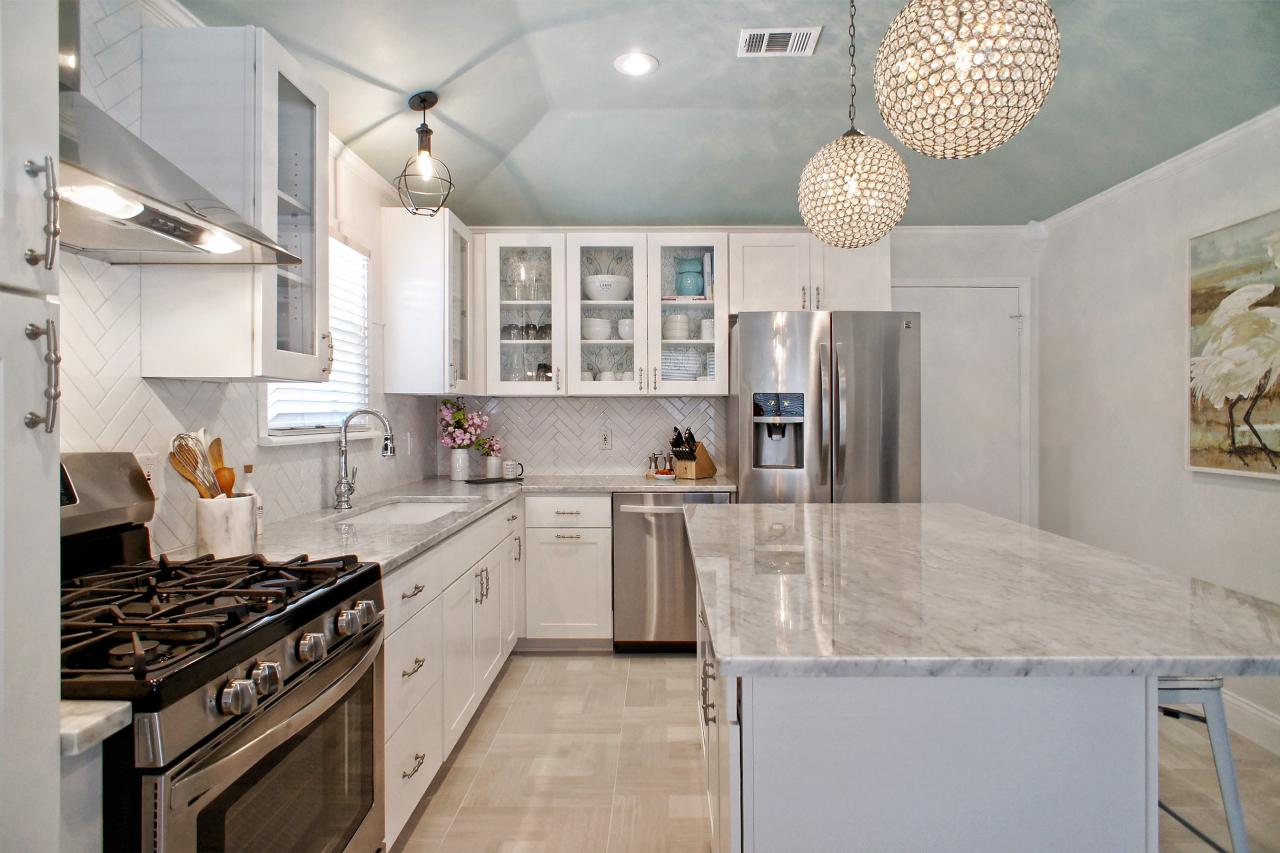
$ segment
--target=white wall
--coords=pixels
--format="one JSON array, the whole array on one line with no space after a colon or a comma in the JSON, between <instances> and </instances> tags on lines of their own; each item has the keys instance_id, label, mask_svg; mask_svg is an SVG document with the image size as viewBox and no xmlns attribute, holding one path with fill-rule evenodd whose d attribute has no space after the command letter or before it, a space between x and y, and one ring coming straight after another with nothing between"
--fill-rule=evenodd
<instances>
[{"instance_id":1,"label":"white wall","mask_svg":"<svg viewBox=\"0 0 1280 853\"><path fill-rule=\"evenodd\" d=\"M268 448L256 444L259 385L248 383L222 383L142 379L139 374L139 268L108 265L63 253L61 268L64 402L61 435L63 451L118 450L165 455L175 432L203 427L223 438L229 462L255 465L254 480L263 497L268 522L322 507L331 502L337 464L335 443ZM166 18L158 17L157 4L122 0L110 4L84 3L81 8L83 91L135 132L139 123L140 27L189 23L180 10L169 6ZM342 153L331 137L331 157L339 156L330 184L336 195L337 228L373 252L371 264L371 362L374 389L380 388L382 332L377 250L380 242L380 207L397 202L391 186L351 153ZM434 426L430 402L410 397L385 396L375 391L370 402L388 412L398 433L400 455L391 461L379 458L380 443L366 440L352 443L352 462L361 468L360 489L367 492L435 474ZM160 499L152 529L153 546L164 551L194 542L194 491L165 464L153 485ZM407 455L406 433L413 433L413 456Z\"/></svg>"},{"instance_id":2,"label":"white wall","mask_svg":"<svg viewBox=\"0 0 1280 853\"><path fill-rule=\"evenodd\" d=\"M1270 600L1280 600L1280 559L1277 555L1280 482L1186 471L1185 427L1188 401L1186 249L1189 238L1280 207L1280 109L1276 109L1048 220L1039 280L1040 519L1046 529ZM1280 679L1229 684L1237 693L1280 713ZM1260 738L1261 716L1236 703L1232 723Z\"/></svg>"}]
</instances>

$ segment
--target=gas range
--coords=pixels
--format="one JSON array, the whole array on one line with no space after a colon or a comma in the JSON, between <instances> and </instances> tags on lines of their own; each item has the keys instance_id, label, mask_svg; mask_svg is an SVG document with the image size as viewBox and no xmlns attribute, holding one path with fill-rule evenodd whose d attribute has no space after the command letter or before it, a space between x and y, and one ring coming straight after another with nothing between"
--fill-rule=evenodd
<instances>
[{"instance_id":1,"label":"gas range","mask_svg":"<svg viewBox=\"0 0 1280 853\"><path fill-rule=\"evenodd\" d=\"M277 562L258 555L151 560L147 527L156 500L132 454L95 453L63 455L62 544L62 697L84 699L125 699L133 705L133 724L104 744L104 849L153 851L225 850L252 836L254 849L375 850L382 844L382 716L380 683L384 606L380 566L348 554L314 560L305 554Z\"/></svg>"}]
</instances>

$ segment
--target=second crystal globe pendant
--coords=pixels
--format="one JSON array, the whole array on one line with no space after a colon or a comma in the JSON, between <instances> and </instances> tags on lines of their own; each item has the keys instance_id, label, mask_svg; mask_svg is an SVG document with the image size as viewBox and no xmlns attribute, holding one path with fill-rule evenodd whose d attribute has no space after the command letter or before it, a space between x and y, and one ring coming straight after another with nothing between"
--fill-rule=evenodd
<instances>
[{"instance_id":1,"label":"second crystal globe pendant","mask_svg":"<svg viewBox=\"0 0 1280 853\"><path fill-rule=\"evenodd\" d=\"M905 213L909 197L910 178L905 162L889 144L860 132L855 128L856 66L854 60L855 6L851 1L849 25L850 88L849 131L823 147L810 158L802 173L797 193L799 211L808 229L825 244L838 248L859 248L875 243L895 227Z\"/></svg>"}]
</instances>

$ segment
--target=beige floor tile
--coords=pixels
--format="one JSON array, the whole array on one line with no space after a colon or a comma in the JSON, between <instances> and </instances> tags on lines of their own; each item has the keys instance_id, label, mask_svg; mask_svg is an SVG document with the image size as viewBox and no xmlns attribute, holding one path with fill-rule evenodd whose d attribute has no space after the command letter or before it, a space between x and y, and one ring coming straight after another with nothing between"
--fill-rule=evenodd
<instances>
[{"instance_id":1,"label":"beige floor tile","mask_svg":"<svg viewBox=\"0 0 1280 853\"><path fill-rule=\"evenodd\" d=\"M697 686L694 680L681 677L638 677L634 674L627 680L627 690L625 703L628 708L637 707L652 707L675 706L683 708L693 708L697 697Z\"/></svg>"},{"instance_id":2,"label":"beige floor tile","mask_svg":"<svg viewBox=\"0 0 1280 853\"><path fill-rule=\"evenodd\" d=\"M490 744L499 731L503 722L508 714L511 706L487 704L473 721L468 730L460 740L448 763L460 766L479 767Z\"/></svg>"},{"instance_id":3,"label":"beige floor tile","mask_svg":"<svg viewBox=\"0 0 1280 853\"><path fill-rule=\"evenodd\" d=\"M498 734L464 800L463 807L546 806L609 806L617 772L619 741L618 735L568 734Z\"/></svg>"},{"instance_id":4,"label":"beige floor tile","mask_svg":"<svg viewBox=\"0 0 1280 853\"><path fill-rule=\"evenodd\" d=\"M464 807L459 813L440 848L441 853L601 853L607 849L611 808L606 806L584 807L535 805L523 807Z\"/></svg>"},{"instance_id":5,"label":"beige floor tile","mask_svg":"<svg viewBox=\"0 0 1280 853\"><path fill-rule=\"evenodd\" d=\"M522 686L519 701L512 705L499 730L503 733L549 733L617 734L621 727L622 709L626 691L626 680L606 676L598 682L587 681L574 685L561 684L545 686L526 683Z\"/></svg>"},{"instance_id":6,"label":"beige floor tile","mask_svg":"<svg viewBox=\"0 0 1280 853\"><path fill-rule=\"evenodd\" d=\"M705 795L678 795L644 794L640 795L619 795L614 797L608 853L710 853L711 836Z\"/></svg>"},{"instance_id":7,"label":"beige floor tile","mask_svg":"<svg viewBox=\"0 0 1280 853\"><path fill-rule=\"evenodd\" d=\"M626 682L630 659L624 656L602 655L561 655L533 657L523 683L527 686L561 686L606 683L613 680Z\"/></svg>"}]
</instances>

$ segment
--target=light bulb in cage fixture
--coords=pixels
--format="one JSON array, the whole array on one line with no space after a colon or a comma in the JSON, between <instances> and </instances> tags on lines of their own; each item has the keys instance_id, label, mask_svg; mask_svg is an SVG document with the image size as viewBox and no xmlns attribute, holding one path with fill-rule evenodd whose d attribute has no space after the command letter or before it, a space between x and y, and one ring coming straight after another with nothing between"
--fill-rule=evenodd
<instances>
[{"instance_id":1,"label":"light bulb in cage fixture","mask_svg":"<svg viewBox=\"0 0 1280 853\"><path fill-rule=\"evenodd\" d=\"M442 209L454 186L448 167L432 154L432 141L433 131L426 122L426 113L438 103L438 97L433 91L415 93L409 100L410 109L423 112L422 123L416 128L417 142L415 154L406 163L394 184L402 204L411 214L433 216Z\"/></svg>"}]
</instances>

